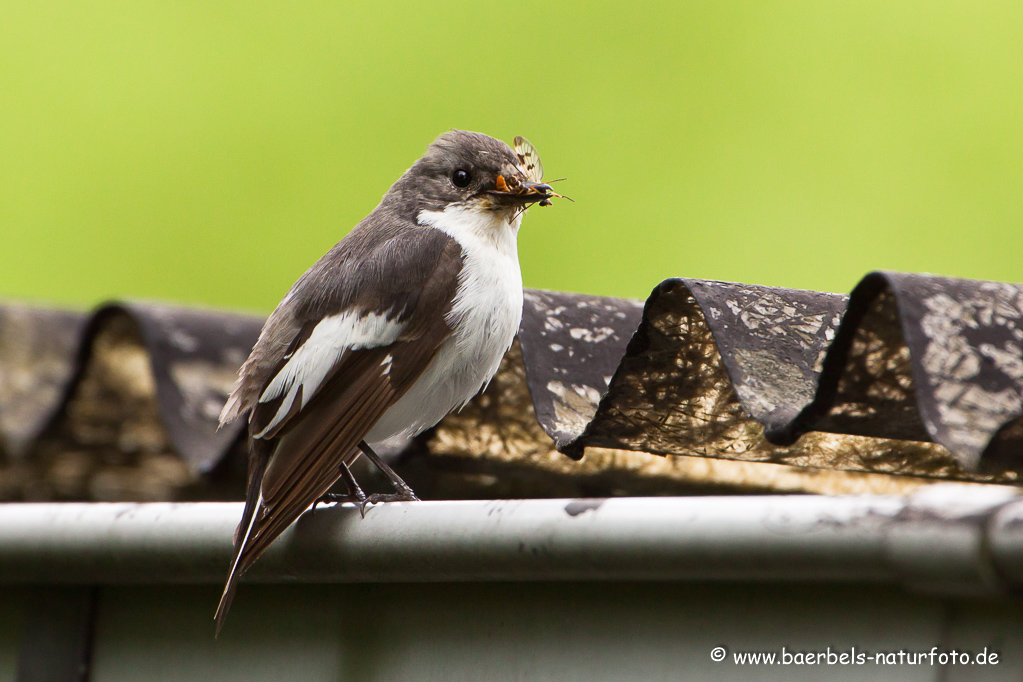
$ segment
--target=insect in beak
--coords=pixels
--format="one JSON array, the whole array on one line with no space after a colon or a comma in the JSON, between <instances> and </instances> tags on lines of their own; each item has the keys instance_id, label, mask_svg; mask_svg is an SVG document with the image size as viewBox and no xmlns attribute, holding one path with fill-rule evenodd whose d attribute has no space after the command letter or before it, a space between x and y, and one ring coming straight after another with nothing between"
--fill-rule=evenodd
<instances>
[{"instance_id":1,"label":"insect in beak","mask_svg":"<svg viewBox=\"0 0 1023 682\"><path fill-rule=\"evenodd\" d=\"M542 195L539 206L551 206L551 198L563 198L573 201L568 197L554 192L550 185L542 182L543 174L543 167L538 152L529 141L519 135L514 140L514 149L522 169L527 179L524 188L527 194L538 194Z\"/></svg>"}]
</instances>

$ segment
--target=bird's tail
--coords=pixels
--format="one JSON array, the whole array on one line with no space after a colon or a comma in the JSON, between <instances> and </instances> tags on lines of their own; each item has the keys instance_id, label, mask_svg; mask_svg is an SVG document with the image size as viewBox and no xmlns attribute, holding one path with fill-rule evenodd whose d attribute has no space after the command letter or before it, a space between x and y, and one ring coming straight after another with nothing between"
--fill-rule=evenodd
<instances>
[{"instance_id":1,"label":"bird's tail","mask_svg":"<svg viewBox=\"0 0 1023 682\"><path fill-rule=\"evenodd\" d=\"M234 597L240 575L239 561L248 542L262 501L261 487L264 473L275 445L261 439L250 438L248 484L245 506L242 517L234 536L234 553L225 586L215 615L216 635L219 635Z\"/></svg>"}]
</instances>

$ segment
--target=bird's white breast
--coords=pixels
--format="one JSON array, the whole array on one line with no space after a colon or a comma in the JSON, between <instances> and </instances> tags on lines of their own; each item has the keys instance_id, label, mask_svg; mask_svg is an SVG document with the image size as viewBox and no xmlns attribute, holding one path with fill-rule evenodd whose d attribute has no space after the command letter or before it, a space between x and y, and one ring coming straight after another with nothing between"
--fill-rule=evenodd
<instances>
[{"instance_id":1,"label":"bird's white breast","mask_svg":"<svg viewBox=\"0 0 1023 682\"><path fill-rule=\"evenodd\" d=\"M396 435L414 435L434 425L451 411L464 405L494 376L519 327L523 302L522 280L517 253L517 235L520 218L509 221L506 213L453 206L441 211L423 211L419 216L419 224L441 230L456 240L462 249L463 262L455 298L447 320L454 333L441 347L429 367L405 395L386 412L367 436L369 443L380 442Z\"/></svg>"}]
</instances>

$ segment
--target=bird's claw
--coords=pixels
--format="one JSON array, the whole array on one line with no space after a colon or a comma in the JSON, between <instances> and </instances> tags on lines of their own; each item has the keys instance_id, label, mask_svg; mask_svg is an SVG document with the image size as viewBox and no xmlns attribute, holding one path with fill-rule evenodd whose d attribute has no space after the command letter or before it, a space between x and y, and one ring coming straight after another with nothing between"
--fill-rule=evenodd
<instances>
[{"instance_id":1,"label":"bird's claw","mask_svg":"<svg viewBox=\"0 0 1023 682\"><path fill-rule=\"evenodd\" d=\"M372 504L390 502L398 502L421 501L411 491L382 494L376 493L368 496L366 500L366 504Z\"/></svg>"},{"instance_id":2,"label":"bird's claw","mask_svg":"<svg viewBox=\"0 0 1023 682\"><path fill-rule=\"evenodd\" d=\"M312 512L315 512L317 504L334 504L353 503L360 511L362 518L365 518L365 509L368 499L362 491L358 489L359 494L353 495L349 493L345 494L327 493L323 495L313 503Z\"/></svg>"}]
</instances>

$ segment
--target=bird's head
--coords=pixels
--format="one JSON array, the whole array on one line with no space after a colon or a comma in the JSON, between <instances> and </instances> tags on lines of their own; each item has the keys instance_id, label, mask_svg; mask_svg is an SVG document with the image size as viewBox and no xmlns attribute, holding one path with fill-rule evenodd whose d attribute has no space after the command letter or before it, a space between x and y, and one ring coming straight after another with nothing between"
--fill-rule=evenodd
<instances>
[{"instance_id":1,"label":"bird's head","mask_svg":"<svg viewBox=\"0 0 1023 682\"><path fill-rule=\"evenodd\" d=\"M508 221L532 204L550 205L550 199L561 196L542 180L542 169L537 152L524 138L516 138L514 149L504 142L480 133L453 130L438 137L429 147L426 154L409 169L391 190L405 206L414 206L415 213L442 211L454 207L465 210L504 214Z\"/></svg>"}]
</instances>

